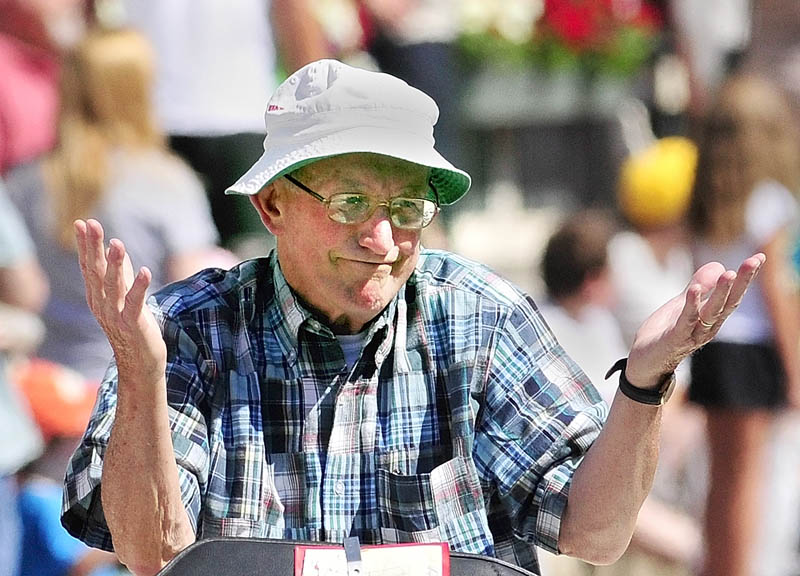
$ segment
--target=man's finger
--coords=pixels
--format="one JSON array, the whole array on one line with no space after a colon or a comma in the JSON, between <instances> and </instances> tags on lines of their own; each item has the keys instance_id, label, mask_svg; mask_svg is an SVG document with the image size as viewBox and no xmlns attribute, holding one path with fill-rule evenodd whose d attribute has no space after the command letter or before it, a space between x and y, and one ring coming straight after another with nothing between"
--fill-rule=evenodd
<instances>
[{"instance_id":1,"label":"man's finger","mask_svg":"<svg viewBox=\"0 0 800 576\"><path fill-rule=\"evenodd\" d=\"M141 267L125 297L125 303L122 312L123 321L127 323L133 323L143 310L147 290L150 284L152 277L150 270L146 267Z\"/></svg>"},{"instance_id":2,"label":"man's finger","mask_svg":"<svg viewBox=\"0 0 800 576\"><path fill-rule=\"evenodd\" d=\"M717 262L709 262L699 267L695 272L690 280L690 284L700 284L702 287L704 292L710 293L715 287L719 278L726 270L724 266Z\"/></svg>"},{"instance_id":3,"label":"man's finger","mask_svg":"<svg viewBox=\"0 0 800 576\"><path fill-rule=\"evenodd\" d=\"M86 237L87 231L86 222L80 219L74 221L73 226L75 235L80 267L82 271L85 269L86 261L85 250L86 252Z\"/></svg>"},{"instance_id":4,"label":"man's finger","mask_svg":"<svg viewBox=\"0 0 800 576\"><path fill-rule=\"evenodd\" d=\"M102 283L106 270L106 261L103 244L104 236L103 228L98 221L91 219L86 222L87 226L87 242L86 259L87 271L90 276L98 282L98 289L102 288Z\"/></svg>"},{"instance_id":5,"label":"man's finger","mask_svg":"<svg viewBox=\"0 0 800 576\"><path fill-rule=\"evenodd\" d=\"M118 311L122 310L126 293L126 288L123 270L123 263L125 252L124 244L119 239L112 239L109 244L107 259L107 270L104 279L103 285L107 301Z\"/></svg>"},{"instance_id":6,"label":"man's finger","mask_svg":"<svg viewBox=\"0 0 800 576\"><path fill-rule=\"evenodd\" d=\"M83 256L83 267L82 271L86 287L87 303L96 317L105 296L102 283L105 275L105 257L102 250L103 240L103 228L96 220L88 220L84 222L85 228Z\"/></svg>"},{"instance_id":7,"label":"man's finger","mask_svg":"<svg viewBox=\"0 0 800 576\"><path fill-rule=\"evenodd\" d=\"M729 296L721 315L723 319L727 318L739 305L747 289L757 275L766 259L764 255L760 253L747 259L741 264L737 273L736 281L731 289Z\"/></svg>"},{"instance_id":8,"label":"man's finger","mask_svg":"<svg viewBox=\"0 0 800 576\"><path fill-rule=\"evenodd\" d=\"M691 332L696 324L698 315L702 302L703 286L698 283L692 283L686 288L685 301L681 313L677 321L676 325L686 331Z\"/></svg>"},{"instance_id":9,"label":"man's finger","mask_svg":"<svg viewBox=\"0 0 800 576\"><path fill-rule=\"evenodd\" d=\"M80 269L84 282L86 299L90 309L93 310L94 306L93 292L90 283L91 281L87 269L87 225L85 221L79 219L74 221L74 228Z\"/></svg>"},{"instance_id":10,"label":"man's finger","mask_svg":"<svg viewBox=\"0 0 800 576\"><path fill-rule=\"evenodd\" d=\"M698 311L697 323L705 330L711 330L719 321L737 276L735 272L729 270L723 273L718 279L715 287L707 300Z\"/></svg>"}]
</instances>

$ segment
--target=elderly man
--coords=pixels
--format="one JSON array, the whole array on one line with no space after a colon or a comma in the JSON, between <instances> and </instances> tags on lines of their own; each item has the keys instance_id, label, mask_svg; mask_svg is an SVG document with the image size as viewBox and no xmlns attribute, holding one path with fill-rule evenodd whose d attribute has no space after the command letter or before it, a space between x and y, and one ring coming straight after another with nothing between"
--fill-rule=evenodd
<instances>
[{"instance_id":1,"label":"elderly man","mask_svg":"<svg viewBox=\"0 0 800 576\"><path fill-rule=\"evenodd\" d=\"M433 100L394 77L352 68L331 60L309 64L284 81L267 105L265 154L228 192L249 195L265 226L277 237L277 249L267 258L245 262L230 270L207 270L156 293L145 305L150 273L143 267L135 276L121 241L113 238L105 253L102 226L94 220L76 222L76 232L89 303L116 352L87 432L67 471L64 525L93 546L112 547L136 574L151 574L195 539L221 535L335 541L355 535L363 542L448 541L453 549L501 557L537 571L536 546L602 563L611 562L625 550L656 465L660 414L677 363L712 337L740 299L765 258L760 254L747 259L736 273L713 263L698 269L688 287L645 321L622 369L621 386L610 412L584 374L565 354L527 296L480 265L451 254L420 249L420 231L434 219L440 206L455 202L468 190L470 179L433 150L433 129L438 113Z\"/></svg>"}]
</instances>

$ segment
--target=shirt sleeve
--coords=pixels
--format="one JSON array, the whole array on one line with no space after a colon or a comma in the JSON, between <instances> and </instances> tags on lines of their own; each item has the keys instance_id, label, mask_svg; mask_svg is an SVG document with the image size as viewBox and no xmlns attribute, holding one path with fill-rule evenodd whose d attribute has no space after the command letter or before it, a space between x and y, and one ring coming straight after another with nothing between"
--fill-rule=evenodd
<instances>
[{"instance_id":1,"label":"shirt sleeve","mask_svg":"<svg viewBox=\"0 0 800 576\"><path fill-rule=\"evenodd\" d=\"M198 531L201 495L205 490L208 474L207 402L209 391L204 379L209 376L205 359L201 357L198 346L175 320L166 316L151 297L148 303L161 324L168 353L166 376L170 425L180 484L181 498L194 530ZM100 495L103 463L116 411L118 377L116 365L112 363L103 381L87 430L69 463L65 480L62 508L62 524L73 535L93 547L113 551L111 537L103 511Z\"/></svg>"},{"instance_id":2,"label":"shirt sleeve","mask_svg":"<svg viewBox=\"0 0 800 576\"><path fill-rule=\"evenodd\" d=\"M511 520L508 536L534 543L553 552L558 552L558 536L573 473L600 431L608 410L597 391L583 372L565 353L531 301L527 300L512 311L499 334L487 381L485 406L477 431L474 458L480 474L494 484L505 512Z\"/></svg>"}]
</instances>

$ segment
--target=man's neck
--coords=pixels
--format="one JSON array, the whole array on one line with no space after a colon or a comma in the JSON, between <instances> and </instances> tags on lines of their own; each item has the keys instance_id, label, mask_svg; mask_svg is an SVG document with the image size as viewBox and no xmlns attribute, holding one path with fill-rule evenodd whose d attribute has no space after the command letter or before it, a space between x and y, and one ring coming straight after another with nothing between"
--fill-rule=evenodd
<instances>
[{"instance_id":1,"label":"man's neck","mask_svg":"<svg viewBox=\"0 0 800 576\"><path fill-rule=\"evenodd\" d=\"M671 251L677 246L683 245L686 239L684 228L680 224L647 231L642 233L642 237L646 240L652 251L655 258L660 264L664 265Z\"/></svg>"}]
</instances>

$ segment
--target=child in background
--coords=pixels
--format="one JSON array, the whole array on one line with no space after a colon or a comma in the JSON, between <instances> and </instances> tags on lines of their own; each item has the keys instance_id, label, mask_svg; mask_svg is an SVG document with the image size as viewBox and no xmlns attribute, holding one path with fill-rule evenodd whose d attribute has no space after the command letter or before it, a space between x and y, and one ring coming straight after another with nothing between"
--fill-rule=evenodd
<instances>
[{"instance_id":1,"label":"child in background","mask_svg":"<svg viewBox=\"0 0 800 576\"><path fill-rule=\"evenodd\" d=\"M607 247L615 229L613 221L603 212L588 210L569 217L551 237L546 246L541 265L542 275L548 299L539 307L559 342L584 371L610 406L616 390L616 382L606 381L604 375L615 361L627 354L618 323L610 311L615 297L608 267Z\"/></svg>"},{"instance_id":2,"label":"child in background","mask_svg":"<svg viewBox=\"0 0 800 576\"><path fill-rule=\"evenodd\" d=\"M62 366L41 360L33 360L18 367L14 373L14 379L28 402L32 414L46 442L43 454L18 473L19 492L18 505L22 528L19 576L107 576L129 574L118 565L115 554L91 548L69 535L60 522L63 477L70 457L88 422L96 395L96 387L86 381L77 373Z\"/></svg>"}]
</instances>

